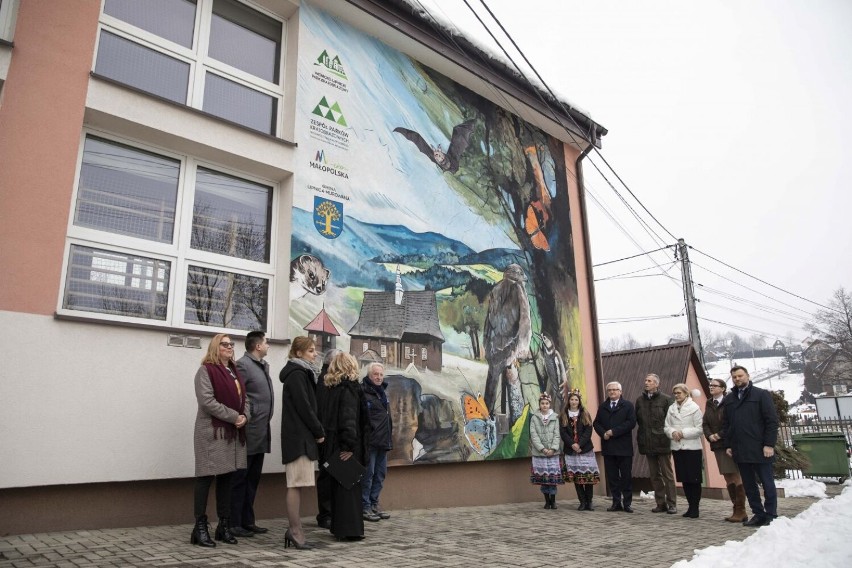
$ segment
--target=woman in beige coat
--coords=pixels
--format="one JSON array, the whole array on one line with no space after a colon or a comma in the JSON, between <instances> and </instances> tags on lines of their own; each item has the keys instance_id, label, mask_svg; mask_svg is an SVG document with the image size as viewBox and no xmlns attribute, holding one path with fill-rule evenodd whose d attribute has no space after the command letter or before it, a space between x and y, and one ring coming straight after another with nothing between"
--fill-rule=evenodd
<instances>
[{"instance_id":1,"label":"woman in beige coat","mask_svg":"<svg viewBox=\"0 0 852 568\"><path fill-rule=\"evenodd\" d=\"M194 383L198 407L194 430L195 473L194 510L196 522L191 535L191 543L206 547L216 546L209 535L206 511L210 486L216 479L216 505L219 522L215 534L215 539L232 545L238 543L231 533L229 525L231 473L237 469L246 468L247 458L244 426L250 416L243 381L239 375L233 358L234 344L227 334L217 334L212 338L201 366L195 374Z\"/></svg>"}]
</instances>

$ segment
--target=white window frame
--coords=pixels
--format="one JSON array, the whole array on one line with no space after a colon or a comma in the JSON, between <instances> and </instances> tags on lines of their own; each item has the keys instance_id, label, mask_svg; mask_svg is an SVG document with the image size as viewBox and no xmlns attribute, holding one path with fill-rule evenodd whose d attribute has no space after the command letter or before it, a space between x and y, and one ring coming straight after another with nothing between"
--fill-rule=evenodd
<instances>
[{"instance_id":1,"label":"white window frame","mask_svg":"<svg viewBox=\"0 0 852 568\"><path fill-rule=\"evenodd\" d=\"M0 39L12 42L13 40L15 26L19 4L19 0L2 0L2 5L0 5Z\"/></svg>"},{"instance_id":2,"label":"white window frame","mask_svg":"<svg viewBox=\"0 0 852 568\"><path fill-rule=\"evenodd\" d=\"M421 347L421 360L423 361L427 361L428 351L426 347Z\"/></svg>"},{"instance_id":3,"label":"white window frame","mask_svg":"<svg viewBox=\"0 0 852 568\"><path fill-rule=\"evenodd\" d=\"M383 359L387 357L387 347L385 344L381 344L380 347L380 355Z\"/></svg>"},{"instance_id":4,"label":"white window frame","mask_svg":"<svg viewBox=\"0 0 852 568\"><path fill-rule=\"evenodd\" d=\"M284 126L285 70L287 38L287 20L248 0L234 0L281 23L282 29L279 58L278 72L279 84L273 83L217 60L207 55L212 18L213 0L197 0L195 23L193 33L193 48L188 48L147 31L105 13L101 2L101 11L92 65L93 71L96 66L102 30L109 32L170 57L186 63L190 65L186 106L203 111L204 83L207 72L211 71L224 78L273 98L277 101L273 135L281 139Z\"/></svg>"},{"instance_id":5,"label":"white window frame","mask_svg":"<svg viewBox=\"0 0 852 568\"><path fill-rule=\"evenodd\" d=\"M281 191L279 183L184 154L177 153L136 140L117 136L107 132L86 128L80 138L72 199L68 221L57 310L56 314L135 324L146 324L201 331L221 330L225 332L243 332L247 330L189 323L184 321L188 269L190 265L268 279L266 323L267 334L274 334L275 292L277 244ZM173 243L163 243L75 225L74 218L76 211L85 141L88 135L180 161L175 213ZM158 320L69 309L63 307L70 252L72 244L168 261L170 265L169 289L166 320ZM269 262L265 263L223 255L191 248L192 213L194 201L196 170L200 167L270 187L272 198L269 231Z\"/></svg>"},{"instance_id":6,"label":"white window frame","mask_svg":"<svg viewBox=\"0 0 852 568\"><path fill-rule=\"evenodd\" d=\"M364 353L369 350L369 343L367 342L363 342L362 345L363 348L362 353Z\"/></svg>"}]
</instances>

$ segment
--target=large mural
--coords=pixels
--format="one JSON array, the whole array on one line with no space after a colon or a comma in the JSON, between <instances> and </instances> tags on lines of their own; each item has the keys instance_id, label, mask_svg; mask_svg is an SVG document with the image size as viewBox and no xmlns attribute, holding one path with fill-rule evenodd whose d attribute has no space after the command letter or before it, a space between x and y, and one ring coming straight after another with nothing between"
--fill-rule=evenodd
<instances>
[{"instance_id":1,"label":"large mural","mask_svg":"<svg viewBox=\"0 0 852 568\"><path fill-rule=\"evenodd\" d=\"M304 2L300 11L300 51L297 109L298 174L295 180L291 258L290 335L314 334L324 350L333 347L350 352L365 365L376 360L385 363L395 429L390 464L404 464L513 458L528 455L529 415L542 391L549 391L559 406L567 389L585 388L565 157L562 143L446 77Z\"/></svg>"}]
</instances>

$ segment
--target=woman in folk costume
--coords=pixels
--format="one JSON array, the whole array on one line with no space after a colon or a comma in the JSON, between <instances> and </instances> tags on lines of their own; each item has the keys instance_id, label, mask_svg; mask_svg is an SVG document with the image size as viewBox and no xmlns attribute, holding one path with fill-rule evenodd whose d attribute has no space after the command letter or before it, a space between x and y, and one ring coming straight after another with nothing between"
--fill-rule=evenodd
<instances>
[{"instance_id":1,"label":"woman in folk costume","mask_svg":"<svg viewBox=\"0 0 852 568\"><path fill-rule=\"evenodd\" d=\"M235 345L227 334L217 334L212 339L194 379L195 391L198 407L194 430L195 475L194 508L196 522L192 532L190 542L205 547L217 546L210 538L206 510L209 491L215 477L216 485L216 508L219 522L215 534L215 539L230 544L238 543L229 530L231 473L237 469L247 467L246 441L244 428L250 416L243 379L239 376L233 357Z\"/></svg>"},{"instance_id":2,"label":"woman in folk costume","mask_svg":"<svg viewBox=\"0 0 852 568\"><path fill-rule=\"evenodd\" d=\"M680 383L673 387L674 404L669 406L664 427L665 434L671 439L672 455L677 482L681 482L689 506L688 510L681 516L689 518L698 518L702 487L703 467L703 449L701 439L703 432L703 415L698 405L692 400L690 392L686 384Z\"/></svg>"},{"instance_id":3,"label":"woman in folk costume","mask_svg":"<svg viewBox=\"0 0 852 568\"><path fill-rule=\"evenodd\" d=\"M539 485L545 499L544 509L557 509L556 501L557 485L564 484L561 469L559 423L557 415L551 408L551 398L549 394L543 392L539 398L539 411L532 414L530 421L530 450L532 457L530 480L532 484Z\"/></svg>"},{"instance_id":4,"label":"woman in folk costume","mask_svg":"<svg viewBox=\"0 0 852 568\"><path fill-rule=\"evenodd\" d=\"M560 417L560 433L564 446L566 473L566 482L573 482L580 502L578 510L594 511L592 503L594 486L600 482L600 475L592 441L593 421L583 405L579 392L575 390L571 392Z\"/></svg>"}]
</instances>

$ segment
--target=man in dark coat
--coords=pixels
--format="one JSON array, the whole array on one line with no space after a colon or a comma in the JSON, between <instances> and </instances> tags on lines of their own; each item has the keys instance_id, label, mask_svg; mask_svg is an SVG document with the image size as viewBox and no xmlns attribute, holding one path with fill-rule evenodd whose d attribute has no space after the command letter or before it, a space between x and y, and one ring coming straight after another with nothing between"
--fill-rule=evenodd
<instances>
[{"instance_id":1,"label":"man in dark coat","mask_svg":"<svg viewBox=\"0 0 852 568\"><path fill-rule=\"evenodd\" d=\"M621 383L611 382L606 385L608 400L604 401L599 408L593 424L594 429L602 439L602 454L604 458L605 471L613 502L607 511L623 511L632 514L632 464L633 450L632 431L636 424L635 406L621 397L622 391Z\"/></svg>"},{"instance_id":2,"label":"man in dark coat","mask_svg":"<svg viewBox=\"0 0 852 568\"><path fill-rule=\"evenodd\" d=\"M660 378L654 373L646 375L644 382L645 390L635 403L636 416L638 425L637 438L639 453L646 456L649 468L650 479L654 492L656 505L651 512L676 514L676 493L671 458L671 442L663 430L668 409L674 400L659 390Z\"/></svg>"},{"instance_id":3,"label":"man in dark coat","mask_svg":"<svg viewBox=\"0 0 852 568\"><path fill-rule=\"evenodd\" d=\"M369 521L390 519L390 515L379 506L379 497L387 471L387 452L392 449L392 433L393 427L388 396L386 395L387 384L384 380L384 367L381 363L373 362L368 366L368 375L364 378L362 386L363 396L362 401L364 414L370 425L369 441L367 446L366 471L361 481L362 493L363 518Z\"/></svg>"},{"instance_id":4,"label":"man in dark coat","mask_svg":"<svg viewBox=\"0 0 852 568\"><path fill-rule=\"evenodd\" d=\"M753 385L746 369L741 366L734 366L731 370L731 376L735 386L722 402L722 441L728 454L737 463L753 517L742 524L755 527L769 524L777 515L777 493L773 475L774 448L777 440L779 423L775 406L770 392ZM766 503L762 502L757 482L758 477L763 486Z\"/></svg>"},{"instance_id":5,"label":"man in dark coat","mask_svg":"<svg viewBox=\"0 0 852 568\"><path fill-rule=\"evenodd\" d=\"M265 454L271 451L271 440L270 421L273 415L274 397L271 379L269 373L269 364L264 359L268 353L269 345L263 331L252 331L247 336L245 342L246 354L236 362L238 371L245 382L246 392L251 411L251 418L246 427L247 469L237 469L232 475L231 496L231 531L235 536L250 537L257 533L266 533L268 529L256 525L253 507L261 476Z\"/></svg>"}]
</instances>

